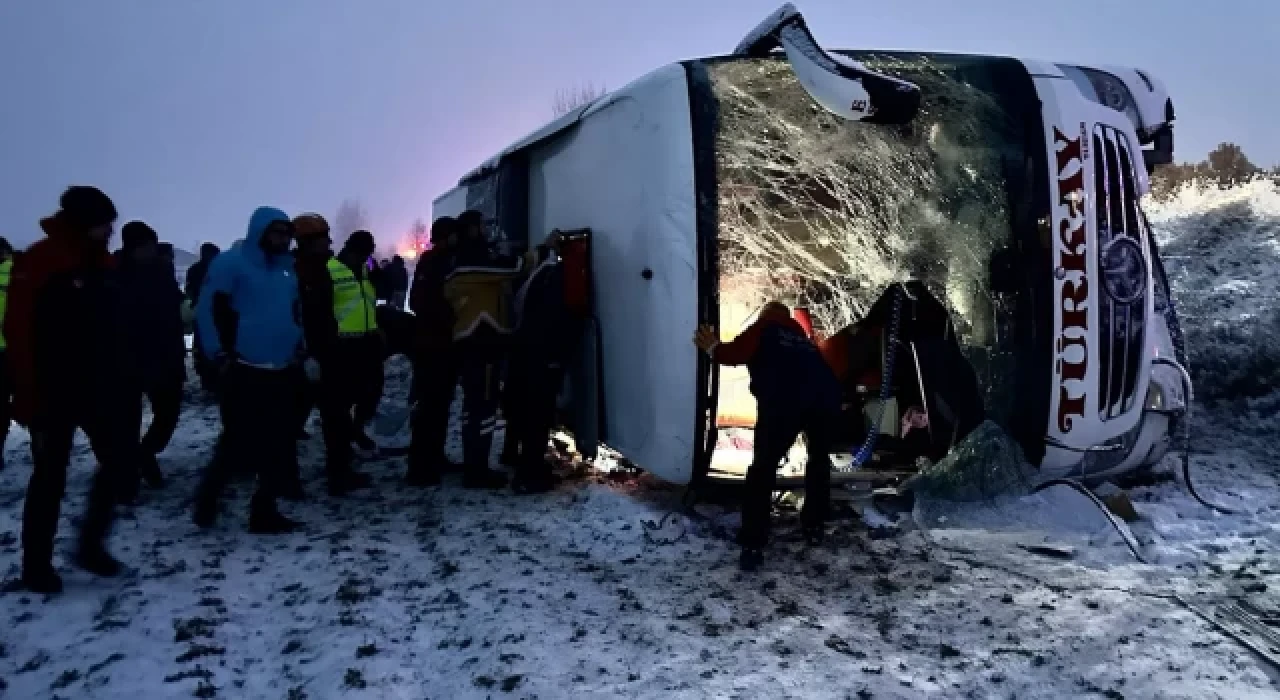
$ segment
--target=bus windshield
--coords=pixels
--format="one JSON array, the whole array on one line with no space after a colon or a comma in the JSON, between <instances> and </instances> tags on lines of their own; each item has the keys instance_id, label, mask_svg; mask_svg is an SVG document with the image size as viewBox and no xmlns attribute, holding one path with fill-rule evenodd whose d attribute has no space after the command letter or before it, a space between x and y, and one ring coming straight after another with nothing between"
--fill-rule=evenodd
<instances>
[{"instance_id":1,"label":"bus windshield","mask_svg":"<svg viewBox=\"0 0 1280 700\"><path fill-rule=\"evenodd\" d=\"M920 280L948 310L963 350L978 375L988 413L999 422L1011 409L1013 371L1013 292L992 290L993 256L1016 245L1019 222L1034 221L1035 158L1028 157L1028 143L1043 143L1033 85L1021 63L1010 59L927 54L846 52L872 69L910 81L922 89L920 114L906 126L883 126L842 120L819 108L806 93L783 58L731 58L708 62L707 69L717 109L716 149L720 326L727 340L743 329L765 301L776 300L809 308L817 335L831 335L860 319L893 281ZM745 371L726 368L722 371L716 424L750 426L756 414Z\"/></svg>"}]
</instances>

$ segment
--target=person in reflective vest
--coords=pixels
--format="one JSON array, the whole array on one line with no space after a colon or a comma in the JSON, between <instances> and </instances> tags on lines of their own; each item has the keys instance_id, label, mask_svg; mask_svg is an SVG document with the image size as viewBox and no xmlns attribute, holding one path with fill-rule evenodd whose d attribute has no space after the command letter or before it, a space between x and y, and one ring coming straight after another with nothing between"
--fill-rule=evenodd
<instances>
[{"instance_id":1,"label":"person in reflective vest","mask_svg":"<svg viewBox=\"0 0 1280 700\"><path fill-rule=\"evenodd\" d=\"M330 495L341 496L370 484L370 479L353 468L354 444L369 452L377 448L363 427L373 417L382 389L382 346L376 316L376 301L364 264L375 248L372 235L367 232L354 232L338 256L331 255L328 226L315 216L316 221L299 221L299 251L297 266L302 297L302 313L309 352L319 365L318 401L326 450L326 473Z\"/></svg>"},{"instance_id":2,"label":"person in reflective vest","mask_svg":"<svg viewBox=\"0 0 1280 700\"><path fill-rule=\"evenodd\" d=\"M2 331L0 331L0 472L5 468L4 447L11 424L11 405L13 394L13 383L11 378L7 356L7 347ZM0 237L0 324L2 324L8 303L8 294L13 264L13 248L6 238Z\"/></svg>"}]
</instances>

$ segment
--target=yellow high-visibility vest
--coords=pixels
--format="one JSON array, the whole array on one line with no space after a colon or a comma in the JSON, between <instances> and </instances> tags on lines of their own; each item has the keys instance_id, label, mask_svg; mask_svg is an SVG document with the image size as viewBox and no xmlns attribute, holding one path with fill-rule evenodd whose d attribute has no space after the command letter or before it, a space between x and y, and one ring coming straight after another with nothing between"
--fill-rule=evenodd
<instances>
[{"instance_id":1,"label":"yellow high-visibility vest","mask_svg":"<svg viewBox=\"0 0 1280 700\"><path fill-rule=\"evenodd\" d=\"M0 350L5 350L7 347L7 343L4 337L2 327L7 309L8 294L11 278L13 263L12 257L0 263Z\"/></svg>"},{"instance_id":2,"label":"yellow high-visibility vest","mask_svg":"<svg viewBox=\"0 0 1280 700\"><path fill-rule=\"evenodd\" d=\"M333 285L334 316L340 335L361 335L378 329L376 317L376 293L367 275L363 281L357 279L353 271L345 264L336 258L329 258L327 266Z\"/></svg>"}]
</instances>

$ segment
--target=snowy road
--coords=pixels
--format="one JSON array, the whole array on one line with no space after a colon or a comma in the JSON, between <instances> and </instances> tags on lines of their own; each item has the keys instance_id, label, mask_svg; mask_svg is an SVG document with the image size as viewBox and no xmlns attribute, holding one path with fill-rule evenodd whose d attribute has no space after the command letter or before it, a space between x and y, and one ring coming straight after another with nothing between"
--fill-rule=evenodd
<instances>
[{"instance_id":1,"label":"snowy road","mask_svg":"<svg viewBox=\"0 0 1280 700\"><path fill-rule=\"evenodd\" d=\"M190 523L186 503L217 428L214 410L192 408L162 464L172 482L128 514L115 529L114 549L137 573L121 581L96 580L67 569L67 593L49 600L10 589L0 595L0 698L467 698L508 697L773 698L1018 697L1235 698L1280 696L1260 660L1164 596L1172 592L1225 591L1242 583L1280 586L1274 464L1261 464L1236 440L1197 464L1207 489L1260 515L1220 518L1198 507L1170 483L1139 491L1134 499L1146 519L1133 527L1154 565L1136 565L1115 535L1071 493L1050 492L1003 508L953 512L941 527L873 540L857 521L840 525L823 549L806 551L784 525L774 559L757 575L738 574L733 546L695 525L678 545L648 545L640 521L659 517L673 495L642 480L593 476L539 497L467 493L454 484L428 494L400 487L396 461L368 464L378 487L342 503L322 497L288 511L307 522L307 532L274 540L243 533L244 484L215 532L200 532ZM29 466L16 434L0 482L0 569L10 581L18 575L21 496ZM79 514L92 462L82 447L73 466L66 514ZM1047 540L1080 548L1077 560L1062 562L1027 553L1015 544ZM306 446L304 473L319 477L319 439ZM74 532L64 519L59 547L65 553Z\"/></svg>"}]
</instances>

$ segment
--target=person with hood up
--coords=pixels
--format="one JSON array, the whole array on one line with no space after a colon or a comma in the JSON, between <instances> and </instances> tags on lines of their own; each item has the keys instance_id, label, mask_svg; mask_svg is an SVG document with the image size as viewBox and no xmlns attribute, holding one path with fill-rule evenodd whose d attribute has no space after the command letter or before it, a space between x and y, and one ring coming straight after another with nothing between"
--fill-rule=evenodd
<instances>
[{"instance_id":1,"label":"person with hood up","mask_svg":"<svg viewBox=\"0 0 1280 700\"><path fill-rule=\"evenodd\" d=\"M404 310L409 288L409 276L405 261L401 255L393 256L389 265L385 270L386 282L389 294L389 305L398 310Z\"/></svg>"},{"instance_id":2,"label":"person with hood up","mask_svg":"<svg viewBox=\"0 0 1280 700\"><path fill-rule=\"evenodd\" d=\"M162 256L156 232L143 221L131 221L121 228L122 249L116 254L121 290L121 316L130 364L125 370L134 390L128 401L125 424L130 440L138 440L143 418L142 403L144 396L151 406L153 420L140 442L135 466L141 477L154 489L163 485L163 477L155 458L169 444L178 424L186 375L182 311L183 295L178 286L172 265ZM137 491L138 474L133 474L122 486L124 499L131 502Z\"/></svg>"},{"instance_id":3,"label":"person with hood up","mask_svg":"<svg viewBox=\"0 0 1280 700\"><path fill-rule=\"evenodd\" d=\"M416 266L410 301L415 326L412 351L413 381L411 392L416 399L411 416L411 439L406 480L412 486L434 486L440 484L443 472L450 466L444 451L448 431L450 407L455 397L458 380L457 360L452 347L454 315L444 290L452 248L458 241L458 223L451 217L441 217L433 222L430 233L431 247L423 253Z\"/></svg>"},{"instance_id":4,"label":"person with hood up","mask_svg":"<svg viewBox=\"0 0 1280 700\"><path fill-rule=\"evenodd\" d=\"M498 382L512 334L511 285L523 278L558 245L558 236L552 235L544 246L539 246L520 257L499 255L485 236L483 214L470 209L458 218L460 241L449 253L444 292L453 313L453 350L459 361L459 372L464 394L463 416L464 488L503 488L507 482L506 475L489 468L489 457L499 401Z\"/></svg>"},{"instance_id":5,"label":"person with hood up","mask_svg":"<svg viewBox=\"0 0 1280 700\"><path fill-rule=\"evenodd\" d=\"M808 458L805 474L805 499L801 520L806 540L813 546L822 542L830 497L830 451L839 420L840 392L836 378L812 341L784 303L771 302L763 306L756 321L732 342L721 344L714 329L704 326L695 331L694 343L719 365L747 366L751 378L750 388L757 401L757 420L754 436L754 456L746 475L739 543L742 548L740 568L749 571L760 567L769 536L772 498L778 467L802 432L806 435Z\"/></svg>"},{"instance_id":6,"label":"person with hood up","mask_svg":"<svg viewBox=\"0 0 1280 700\"><path fill-rule=\"evenodd\" d=\"M199 298L196 315L205 354L216 362L221 376L220 407L222 430L214 455L197 491L193 520L200 528L212 527L217 517L219 500L232 470L243 464L252 467L258 478L257 489L250 502L249 531L256 534L276 534L295 530L300 525L281 514L276 503L282 475L296 457L295 425L298 366L305 356L298 299L298 289L289 248L295 230L288 216L278 208L262 207L252 213L243 245L219 256L210 267Z\"/></svg>"},{"instance_id":7,"label":"person with hood up","mask_svg":"<svg viewBox=\"0 0 1280 700\"><path fill-rule=\"evenodd\" d=\"M217 244L206 242L200 246L199 260L187 270L184 289L185 295L192 309L198 305L199 294L211 264L221 252ZM193 341L193 362L196 373L200 378L202 385L208 392L216 388L216 370L210 358L206 358L201 351L199 329L196 325Z\"/></svg>"},{"instance_id":8,"label":"person with hood up","mask_svg":"<svg viewBox=\"0 0 1280 700\"><path fill-rule=\"evenodd\" d=\"M298 230L298 266L304 330L309 351L319 366L318 400L326 449L326 472L329 493L336 497L370 485L370 477L353 469L353 443L361 443L362 448L377 447L362 428L374 415L366 408L371 402L375 410L382 388L382 352L376 316L376 302L365 264L374 247L372 236L367 232L352 233L339 256L333 256L328 225L317 215L308 215L294 220ZM377 398L367 397L376 390Z\"/></svg>"},{"instance_id":9,"label":"person with hood up","mask_svg":"<svg viewBox=\"0 0 1280 700\"><path fill-rule=\"evenodd\" d=\"M13 383L7 358L7 348L2 330L0 332L0 472L5 468L4 447L11 424L12 415L11 406L13 395ZM7 309L8 295L14 262L14 250L7 239L0 237L0 324L1 326Z\"/></svg>"},{"instance_id":10,"label":"person with hood up","mask_svg":"<svg viewBox=\"0 0 1280 700\"><path fill-rule=\"evenodd\" d=\"M13 417L30 431L33 465L23 513L23 586L36 593L57 593L63 585L52 563L54 542L76 430L83 430L98 461L80 530L75 563L98 576L117 576L122 566L104 547L113 518L118 485L131 454L119 426L125 389L118 369L125 365L119 321L119 290L108 246L117 212L111 200L97 188L76 185L63 192L58 212L40 222L46 237L33 245L14 265L3 328L15 390Z\"/></svg>"}]
</instances>

